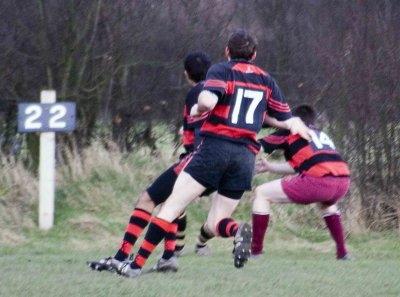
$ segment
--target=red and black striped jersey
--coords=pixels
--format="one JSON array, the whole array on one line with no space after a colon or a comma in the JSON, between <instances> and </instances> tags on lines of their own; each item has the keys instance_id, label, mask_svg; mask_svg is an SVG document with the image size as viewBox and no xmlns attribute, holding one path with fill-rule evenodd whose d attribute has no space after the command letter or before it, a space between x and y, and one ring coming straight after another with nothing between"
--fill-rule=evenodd
<instances>
[{"instance_id":1,"label":"red and black striped jersey","mask_svg":"<svg viewBox=\"0 0 400 297\"><path fill-rule=\"evenodd\" d=\"M195 133L195 131L200 129L204 121L208 114L208 113L204 114L200 117L194 118L190 116L190 112L193 106L198 103L198 98L199 94L202 90L204 85L204 81L200 82L189 91L186 97L185 101L183 117L183 131L182 142L187 153L194 151L195 142L197 144L201 142L194 137L199 137L199 133Z\"/></svg>"},{"instance_id":2,"label":"red and black striped jersey","mask_svg":"<svg viewBox=\"0 0 400 297\"><path fill-rule=\"evenodd\" d=\"M256 136L262 126L266 114L281 121L291 118L291 112L289 107L278 86L271 76L250 61L242 59L234 59L230 61L213 65L208 71L206 81L203 89L214 93L219 97L218 102L201 128L201 135L226 139L230 141L239 142L245 144L256 153L260 150L260 145L257 140Z\"/></svg>"},{"instance_id":3,"label":"red and black striped jersey","mask_svg":"<svg viewBox=\"0 0 400 297\"><path fill-rule=\"evenodd\" d=\"M350 174L349 167L336 150L332 140L323 132L311 127L312 141L309 142L298 135L294 135L288 130L279 130L259 140L265 152L269 154L278 149L283 150L286 159L290 165L296 172L306 174L312 176L324 176L328 175L335 176L349 176Z\"/></svg>"}]
</instances>

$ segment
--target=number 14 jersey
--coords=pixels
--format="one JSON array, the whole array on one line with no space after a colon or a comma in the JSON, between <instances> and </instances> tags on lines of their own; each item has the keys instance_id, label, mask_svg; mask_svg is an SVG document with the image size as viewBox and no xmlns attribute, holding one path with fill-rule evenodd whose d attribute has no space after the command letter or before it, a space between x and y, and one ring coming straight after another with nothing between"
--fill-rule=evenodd
<instances>
[{"instance_id":1,"label":"number 14 jersey","mask_svg":"<svg viewBox=\"0 0 400 297\"><path fill-rule=\"evenodd\" d=\"M347 164L341 157L337 151L331 139L322 131L311 127L312 141L309 142L298 135L294 135L288 130L279 130L259 140L265 152L270 154L277 149L284 151L285 158L291 166L296 172L312 176L327 176L325 175L345 177L350 175L349 169Z\"/></svg>"}]
</instances>

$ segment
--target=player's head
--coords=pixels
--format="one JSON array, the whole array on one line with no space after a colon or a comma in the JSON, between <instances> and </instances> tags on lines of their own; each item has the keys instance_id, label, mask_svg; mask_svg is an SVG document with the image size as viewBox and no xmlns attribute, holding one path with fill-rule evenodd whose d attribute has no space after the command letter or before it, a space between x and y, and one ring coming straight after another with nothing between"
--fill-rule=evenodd
<instances>
[{"instance_id":1,"label":"player's head","mask_svg":"<svg viewBox=\"0 0 400 297\"><path fill-rule=\"evenodd\" d=\"M232 59L242 59L251 60L255 58L257 44L255 40L247 31L243 30L238 30L233 33L229 37L226 50L226 54Z\"/></svg>"},{"instance_id":2,"label":"player's head","mask_svg":"<svg viewBox=\"0 0 400 297\"><path fill-rule=\"evenodd\" d=\"M190 79L196 83L201 81L205 79L207 72L211 65L211 60L207 53L206 53L202 51L195 51L187 55L184 61L184 68L189 78Z\"/></svg>"},{"instance_id":3,"label":"player's head","mask_svg":"<svg viewBox=\"0 0 400 297\"><path fill-rule=\"evenodd\" d=\"M293 116L296 116L301 118L306 125L315 125L316 120L317 118L317 114L315 109L313 106L306 104L302 104L293 108L292 112Z\"/></svg>"}]
</instances>

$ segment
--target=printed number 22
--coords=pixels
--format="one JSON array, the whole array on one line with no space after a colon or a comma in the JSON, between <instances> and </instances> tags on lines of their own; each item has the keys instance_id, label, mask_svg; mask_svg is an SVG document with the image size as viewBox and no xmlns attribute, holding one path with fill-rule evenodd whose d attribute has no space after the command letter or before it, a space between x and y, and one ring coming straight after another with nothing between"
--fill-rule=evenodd
<instances>
[{"instance_id":1,"label":"printed number 22","mask_svg":"<svg viewBox=\"0 0 400 297\"><path fill-rule=\"evenodd\" d=\"M242 103L242 99L245 98L251 99L252 101L247 111L245 121L246 124L253 124L254 122L254 114L257 107L260 102L262 101L263 97L263 92L259 91L249 90L244 90L243 88L239 88L237 93L236 100L232 115L232 122L233 124L237 124L238 122L240 110Z\"/></svg>"},{"instance_id":2,"label":"printed number 22","mask_svg":"<svg viewBox=\"0 0 400 297\"><path fill-rule=\"evenodd\" d=\"M25 111L26 119L24 125L26 129L41 129L43 125L43 120L41 117L43 113L42 107L39 105L33 105L28 107ZM63 119L67 112L66 107L62 105L53 105L49 110L48 127L54 129L61 129L66 127L66 123Z\"/></svg>"}]
</instances>

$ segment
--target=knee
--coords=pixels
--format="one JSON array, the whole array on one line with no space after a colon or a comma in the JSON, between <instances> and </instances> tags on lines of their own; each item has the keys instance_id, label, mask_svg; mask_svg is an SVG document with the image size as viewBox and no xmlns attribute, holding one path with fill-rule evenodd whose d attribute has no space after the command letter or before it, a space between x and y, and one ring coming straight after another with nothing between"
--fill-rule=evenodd
<instances>
[{"instance_id":1,"label":"knee","mask_svg":"<svg viewBox=\"0 0 400 297\"><path fill-rule=\"evenodd\" d=\"M147 211L151 213L154 209L156 205L155 204L149 195L147 191L145 191L141 193L136 203L136 208L139 208Z\"/></svg>"},{"instance_id":2,"label":"knee","mask_svg":"<svg viewBox=\"0 0 400 297\"><path fill-rule=\"evenodd\" d=\"M254 191L253 202L258 201L262 201L269 202L270 199L269 198L267 194L266 196L261 186L258 186Z\"/></svg>"},{"instance_id":3,"label":"knee","mask_svg":"<svg viewBox=\"0 0 400 297\"><path fill-rule=\"evenodd\" d=\"M258 199L262 198L263 194L262 196L262 191L260 186L259 186L255 188L254 193L254 200L257 199Z\"/></svg>"},{"instance_id":4,"label":"knee","mask_svg":"<svg viewBox=\"0 0 400 297\"><path fill-rule=\"evenodd\" d=\"M321 203L320 205L319 203L319 207L321 211L322 215L333 214L338 214L340 213L338 208L336 204L335 204L328 206L325 205Z\"/></svg>"}]
</instances>

